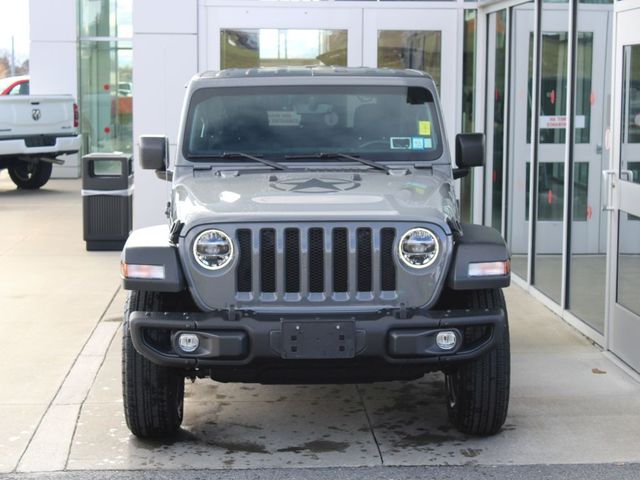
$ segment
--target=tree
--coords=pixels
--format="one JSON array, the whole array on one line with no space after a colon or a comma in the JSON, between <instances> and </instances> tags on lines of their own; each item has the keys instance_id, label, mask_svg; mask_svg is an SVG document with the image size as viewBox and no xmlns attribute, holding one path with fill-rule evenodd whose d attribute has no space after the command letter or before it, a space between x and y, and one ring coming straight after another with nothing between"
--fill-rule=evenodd
<instances>
[{"instance_id":1,"label":"tree","mask_svg":"<svg viewBox=\"0 0 640 480\"><path fill-rule=\"evenodd\" d=\"M9 60L6 55L2 55L1 51L0 53L0 78L4 78L8 76L10 76L11 69L10 68L10 64Z\"/></svg>"}]
</instances>

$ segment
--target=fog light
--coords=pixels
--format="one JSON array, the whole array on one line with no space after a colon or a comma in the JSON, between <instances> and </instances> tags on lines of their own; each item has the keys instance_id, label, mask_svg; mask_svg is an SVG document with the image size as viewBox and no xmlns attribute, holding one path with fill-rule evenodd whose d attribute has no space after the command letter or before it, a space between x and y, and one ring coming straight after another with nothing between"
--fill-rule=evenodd
<instances>
[{"instance_id":1,"label":"fog light","mask_svg":"<svg viewBox=\"0 0 640 480\"><path fill-rule=\"evenodd\" d=\"M443 350L451 350L456 347L457 341L457 337L454 331L442 331L437 334L436 339L436 343L439 348Z\"/></svg>"},{"instance_id":2,"label":"fog light","mask_svg":"<svg viewBox=\"0 0 640 480\"><path fill-rule=\"evenodd\" d=\"M189 333L179 334L177 341L179 347L183 352L187 353L191 353L195 351L199 346L199 339L197 335Z\"/></svg>"}]
</instances>

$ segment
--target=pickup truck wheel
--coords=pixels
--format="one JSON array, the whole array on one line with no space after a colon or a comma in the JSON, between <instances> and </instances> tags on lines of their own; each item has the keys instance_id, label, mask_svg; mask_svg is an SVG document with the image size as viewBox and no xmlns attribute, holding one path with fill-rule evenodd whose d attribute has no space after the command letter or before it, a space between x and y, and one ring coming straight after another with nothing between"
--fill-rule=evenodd
<instances>
[{"instance_id":1,"label":"pickup truck wheel","mask_svg":"<svg viewBox=\"0 0 640 480\"><path fill-rule=\"evenodd\" d=\"M141 438L160 438L169 436L177 432L182 422L183 416L184 386L185 374L179 370L154 364L136 351L129 332L128 323L129 312L138 310L159 311L177 311L177 305L173 296L156 292L134 291L130 293L125 311L125 320L123 328L122 369L124 412L127 426L134 435Z\"/></svg>"},{"instance_id":2,"label":"pickup truck wheel","mask_svg":"<svg viewBox=\"0 0 640 480\"><path fill-rule=\"evenodd\" d=\"M35 163L21 161L8 168L8 171L11 179L18 188L29 190L38 189L47 183L51 176L52 170L52 163L40 161Z\"/></svg>"},{"instance_id":3,"label":"pickup truck wheel","mask_svg":"<svg viewBox=\"0 0 640 480\"><path fill-rule=\"evenodd\" d=\"M475 361L461 366L446 375L447 406L450 420L461 433L486 436L495 434L500 430L506 419L509 401L510 377L510 347L508 321L504 333L496 347ZM455 308L502 308L506 312L506 306L502 290L496 289L459 292ZM482 330L468 329L465 333L465 341L474 341L473 336L483 335Z\"/></svg>"}]
</instances>

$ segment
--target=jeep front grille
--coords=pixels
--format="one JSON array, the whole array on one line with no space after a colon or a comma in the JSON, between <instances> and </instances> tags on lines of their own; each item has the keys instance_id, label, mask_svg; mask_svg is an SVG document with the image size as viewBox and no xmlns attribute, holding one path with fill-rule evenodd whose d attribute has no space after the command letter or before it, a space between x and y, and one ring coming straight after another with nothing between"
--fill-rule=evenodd
<instances>
[{"instance_id":1,"label":"jeep front grille","mask_svg":"<svg viewBox=\"0 0 640 480\"><path fill-rule=\"evenodd\" d=\"M393 254L393 246L396 233L395 228L359 227L319 227L301 228L297 227L242 229L235 230L239 256L236 268L236 288L239 293L252 293L256 299L262 295L265 300L276 300L282 293L285 300L294 301L304 298L315 300L332 297L336 300L346 300L351 299L372 300L380 296L381 291L396 291L396 269Z\"/></svg>"}]
</instances>

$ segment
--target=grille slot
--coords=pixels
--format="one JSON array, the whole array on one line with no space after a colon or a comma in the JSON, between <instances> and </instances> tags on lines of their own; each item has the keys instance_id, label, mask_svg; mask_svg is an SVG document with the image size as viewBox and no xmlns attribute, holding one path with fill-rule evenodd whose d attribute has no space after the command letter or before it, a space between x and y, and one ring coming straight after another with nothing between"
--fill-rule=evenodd
<instances>
[{"instance_id":1,"label":"grille slot","mask_svg":"<svg viewBox=\"0 0 640 480\"><path fill-rule=\"evenodd\" d=\"M308 233L309 255L308 253L309 263L308 271L309 279L309 291L312 293L320 293L324 291L324 232L322 228L311 228Z\"/></svg>"},{"instance_id":2,"label":"grille slot","mask_svg":"<svg viewBox=\"0 0 640 480\"><path fill-rule=\"evenodd\" d=\"M239 256L236 271L236 291L243 294L250 293L258 296L262 293L275 294L263 297L261 301L277 301L286 293L302 294L281 298L289 302L295 302L307 298L312 301L330 300L333 293L346 294L334 297L332 301L344 301L356 298L363 301L376 299L383 291L395 291L397 287L395 257L393 250L396 233L395 228L363 226L326 228L321 227L301 228L291 225L276 228L260 227L254 229L243 227L236 230L235 237ZM356 296L357 291L369 294L364 296ZM325 294L320 297L310 294ZM241 296L245 300L249 297Z\"/></svg>"},{"instance_id":3,"label":"grille slot","mask_svg":"<svg viewBox=\"0 0 640 480\"><path fill-rule=\"evenodd\" d=\"M367 292L372 291L372 236L370 228L357 228L357 242L356 246L357 250L357 290L360 292Z\"/></svg>"},{"instance_id":4,"label":"grille slot","mask_svg":"<svg viewBox=\"0 0 640 480\"><path fill-rule=\"evenodd\" d=\"M245 229L241 229L237 231L238 246L239 250L239 258L237 270L237 292L251 292L252 288L251 242L252 238L251 230Z\"/></svg>"},{"instance_id":5,"label":"grille slot","mask_svg":"<svg viewBox=\"0 0 640 480\"><path fill-rule=\"evenodd\" d=\"M393 245L395 237L395 230L391 228L384 228L381 230L380 249L380 262L381 266L380 270L381 280L381 289L384 291L391 291L396 289L396 271L393 256Z\"/></svg>"},{"instance_id":6,"label":"grille slot","mask_svg":"<svg viewBox=\"0 0 640 480\"><path fill-rule=\"evenodd\" d=\"M296 228L287 228L285 231L284 257L285 265L285 291L299 293L300 291L300 239L299 230Z\"/></svg>"},{"instance_id":7,"label":"grille slot","mask_svg":"<svg viewBox=\"0 0 640 480\"><path fill-rule=\"evenodd\" d=\"M262 229L260 232L260 268L261 292L272 293L276 291L276 252L275 229Z\"/></svg>"},{"instance_id":8,"label":"grille slot","mask_svg":"<svg viewBox=\"0 0 640 480\"><path fill-rule=\"evenodd\" d=\"M348 257L349 253L348 248L348 237L346 228L334 228L332 234L333 272L333 292L348 292Z\"/></svg>"}]
</instances>

